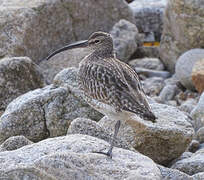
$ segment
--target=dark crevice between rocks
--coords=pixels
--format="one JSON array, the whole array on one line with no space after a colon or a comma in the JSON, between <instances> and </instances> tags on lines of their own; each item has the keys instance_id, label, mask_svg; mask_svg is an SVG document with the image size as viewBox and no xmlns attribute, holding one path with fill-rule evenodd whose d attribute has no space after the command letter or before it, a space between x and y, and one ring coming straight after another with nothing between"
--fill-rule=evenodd
<instances>
[{"instance_id":1,"label":"dark crevice between rocks","mask_svg":"<svg viewBox=\"0 0 204 180\"><path fill-rule=\"evenodd\" d=\"M45 133L44 137L45 139L49 137L50 137L50 132L48 128L47 129L46 118L46 114L45 110L44 105L42 106L43 114L44 124L44 128L43 132Z\"/></svg>"}]
</instances>

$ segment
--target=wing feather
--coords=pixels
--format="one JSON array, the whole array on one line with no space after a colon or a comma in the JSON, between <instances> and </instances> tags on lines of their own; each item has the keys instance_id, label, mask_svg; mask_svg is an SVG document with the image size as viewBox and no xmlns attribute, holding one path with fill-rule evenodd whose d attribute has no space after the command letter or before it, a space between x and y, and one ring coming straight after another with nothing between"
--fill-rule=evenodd
<instances>
[{"instance_id":1,"label":"wing feather","mask_svg":"<svg viewBox=\"0 0 204 180\"><path fill-rule=\"evenodd\" d=\"M142 88L138 77L136 73L130 66L115 59L109 58L101 60L97 58L97 61L92 61L92 63L82 64L79 70L87 73L80 73L84 75L80 77L82 82L84 82L83 87L85 92L90 96L102 102L106 103L115 107L118 112L123 110L132 112L142 117L143 118L150 119L154 120L155 118L154 114L152 113L146 97Z\"/></svg>"}]
</instances>

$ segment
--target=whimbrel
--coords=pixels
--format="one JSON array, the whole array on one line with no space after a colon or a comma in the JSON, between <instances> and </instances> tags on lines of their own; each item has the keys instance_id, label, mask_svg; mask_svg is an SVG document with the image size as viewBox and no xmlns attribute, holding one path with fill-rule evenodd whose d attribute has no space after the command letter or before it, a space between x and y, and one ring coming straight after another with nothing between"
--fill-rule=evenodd
<instances>
[{"instance_id":1,"label":"whimbrel","mask_svg":"<svg viewBox=\"0 0 204 180\"><path fill-rule=\"evenodd\" d=\"M117 59L115 56L113 46L113 40L110 34L103 32L95 32L90 36L88 40L82 41L65 46L57 50L47 57L47 60L56 54L61 52L67 50L74 48L89 48L92 52L82 60L79 65L79 71L78 75L81 89L84 94L85 99L92 107L110 118L113 118L117 120L115 127L114 135L111 144L110 148L107 153L100 152L112 157L112 152L114 141L116 137L119 130L121 120L125 121L129 116L136 115L145 120L155 122L156 117L152 112L148 102L145 94L142 88L137 74L131 67Z\"/></svg>"}]
</instances>

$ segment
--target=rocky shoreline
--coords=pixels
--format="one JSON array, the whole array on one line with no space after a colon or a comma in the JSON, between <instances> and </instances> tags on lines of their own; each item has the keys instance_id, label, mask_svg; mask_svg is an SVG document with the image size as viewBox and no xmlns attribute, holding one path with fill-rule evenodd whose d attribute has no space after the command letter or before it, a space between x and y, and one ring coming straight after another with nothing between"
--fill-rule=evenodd
<instances>
[{"instance_id":1,"label":"rocky shoreline","mask_svg":"<svg viewBox=\"0 0 204 180\"><path fill-rule=\"evenodd\" d=\"M128 3L123 0L86 1L76 0L59 0L47 1L37 0L33 1L21 0L12 1L0 0L0 58L0 179L4 180L33 179L38 180L71 179L82 180L108 179L181 180L193 180L204 179L204 54L204 13L204 7L202 1L174 0L151 0L146 5L144 1L135 0ZM91 33L98 30L109 32L114 40L114 48L118 58L132 67L138 74L153 111L158 118L155 124L142 120L131 119L127 122L123 123L116 140L112 159L94 152L107 150L112 139L115 120L104 116L89 106L83 99L77 80L78 65L82 58L90 53L80 49L58 54L49 61L43 60L51 51L67 43L87 38ZM144 46L145 42L153 42L160 41L160 46Z\"/></svg>"}]
</instances>

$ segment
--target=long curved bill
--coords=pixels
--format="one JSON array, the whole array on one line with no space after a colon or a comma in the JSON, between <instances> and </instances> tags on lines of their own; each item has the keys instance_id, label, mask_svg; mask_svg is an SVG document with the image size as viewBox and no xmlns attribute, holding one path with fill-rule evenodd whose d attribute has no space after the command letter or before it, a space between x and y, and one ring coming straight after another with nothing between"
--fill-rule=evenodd
<instances>
[{"instance_id":1,"label":"long curved bill","mask_svg":"<svg viewBox=\"0 0 204 180\"><path fill-rule=\"evenodd\" d=\"M88 43L88 40L84 40L82 41L78 41L76 42L63 47L57 50L52 53L47 57L46 56L46 60L48 60L55 55L63 51L64 51L75 48L80 48L87 47Z\"/></svg>"}]
</instances>

